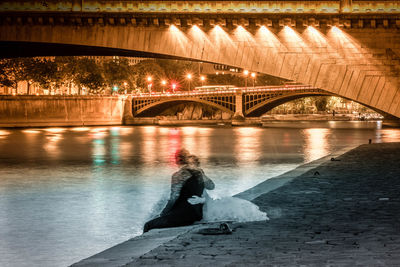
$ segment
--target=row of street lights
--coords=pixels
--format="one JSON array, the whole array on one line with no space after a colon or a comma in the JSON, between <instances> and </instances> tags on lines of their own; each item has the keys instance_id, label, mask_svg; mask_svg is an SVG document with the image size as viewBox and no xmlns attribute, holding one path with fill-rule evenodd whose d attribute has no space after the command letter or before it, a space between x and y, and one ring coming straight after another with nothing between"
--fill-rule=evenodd
<instances>
[{"instance_id":1,"label":"row of street lights","mask_svg":"<svg viewBox=\"0 0 400 267\"><path fill-rule=\"evenodd\" d=\"M148 90L151 94L151 89L153 84L153 80L152 76L148 76L147 75L146 80L148 84ZM189 73L185 76L189 84L189 91L191 91L191 82L193 78L193 75ZM164 92L167 85L168 81L164 79L160 82L163 89ZM171 84L171 88L174 93L177 87L177 83L173 82ZM203 86L205 80L206 80L205 76L201 75L199 78L201 82L202 86Z\"/></svg>"},{"instance_id":2,"label":"row of street lights","mask_svg":"<svg viewBox=\"0 0 400 267\"><path fill-rule=\"evenodd\" d=\"M247 90L247 81L249 74L250 74L250 75L253 80L253 87L255 86L255 82L256 74L255 72L250 73L248 70L244 70L243 73L243 74L245 77L245 87Z\"/></svg>"},{"instance_id":3,"label":"row of street lights","mask_svg":"<svg viewBox=\"0 0 400 267\"><path fill-rule=\"evenodd\" d=\"M251 73L247 70L243 70L243 75L245 78L245 86L247 89L247 83L249 75L253 80L253 88L255 85L256 72L251 72ZM152 92L153 80L152 76L147 76L146 79L148 88L148 92L151 93ZM189 91L191 91L191 82L193 78L193 74L189 73L184 77L187 79L189 87ZM167 84L167 80L164 79L160 82L164 93ZM206 79L206 77L202 75L200 75L199 79L201 82L201 86L203 86ZM171 83L171 88L174 93L178 85L174 82Z\"/></svg>"}]
</instances>

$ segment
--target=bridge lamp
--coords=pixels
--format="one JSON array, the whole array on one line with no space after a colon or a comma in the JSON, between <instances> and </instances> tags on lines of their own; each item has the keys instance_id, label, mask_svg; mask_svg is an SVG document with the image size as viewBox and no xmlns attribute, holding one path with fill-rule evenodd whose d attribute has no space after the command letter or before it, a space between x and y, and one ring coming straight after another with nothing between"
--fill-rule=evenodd
<instances>
[{"instance_id":1,"label":"bridge lamp","mask_svg":"<svg viewBox=\"0 0 400 267\"><path fill-rule=\"evenodd\" d=\"M147 76L148 88L149 93L151 94L152 90L151 91L152 87L152 77L151 76Z\"/></svg>"},{"instance_id":2,"label":"bridge lamp","mask_svg":"<svg viewBox=\"0 0 400 267\"><path fill-rule=\"evenodd\" d=\"M251 76L253 80L253 89L255 86L255 82L256 74L257 73L253 72L252 71Z\"/></svg>"},{"instance_id":3,"label":"bridge lamp","mask_svg":"<svg viewBox=\"0 0 400 267\"><path fill-rule=\"evenodd\" d=\"M173 93L175 93L176 87L177 87L176 83L172 83L171 87L172 86Z\"/></svg>"},{"instance_id":4,"label":"bridge lamp","mask_svg":"<svg viewBox=\"0 0 400 267\"><path fill-rule=\"evenodd\" d=\"M163 90L163 94L165 91L165 87L167 83L167 81L166 80L162 80L161 83Z\"/></svg>"},{"instance_id":5,"label":"bridge lamp","mask_svg":"<svg viewBox=\"0 0 400 267\"><path fill-rule=\"evenodd\" d=\"M127 91L127 87L128 83L126 82L123 83L123 84L125 88L125 92L124 92L126 95Z\"/></svg>"},{"instance_id":6,"label":"bridge lamp","mask_svg":"<svg viewBox=\"0 0 400 267\"><path fill-rule=\"evenodd\" d=\"M244 70L243 73L243 74L245 77L245 87L247 90L247 80L249 72L248 70Z\"/></svg>"},{"instance_id":7,"label":"bridge lamp","mask_svg":"<svg viewBox=\"0 0 400 267\"><path fill-rule=\"evenodd\" d=\"M189 86L189 91L191 91L191 85L192 73L191 75L190 73L186 75L187 80L188 78Z\"/></svg>"},{"instance_id":8,"label":"bridge lamp","mask_svg":"<svg viewBox=\"0 0 400 267\"><path fill-rule=\"evenodd\" d=\"M200 76L201 84L203 86L205 80L205 76Z\"/></svg>"}]
</instances>

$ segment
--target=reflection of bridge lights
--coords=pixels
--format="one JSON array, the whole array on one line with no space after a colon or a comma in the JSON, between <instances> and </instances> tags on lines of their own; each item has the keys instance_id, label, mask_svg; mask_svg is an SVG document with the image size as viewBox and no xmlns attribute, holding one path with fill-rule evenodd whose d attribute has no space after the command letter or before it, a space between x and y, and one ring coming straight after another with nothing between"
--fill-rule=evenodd
<instances>
[{"instance_id":1,"label":"reflection of bridge lights","mask_svg":"<svg viewBox=\"0 0 400 267\"><path fill-rule=\"evenodd\" d=\"M10 135L9 134L11 133L9 131L1 130L0 131L0 136Z\"/></svg>"},{"instance_id":2,"label":"reflection of bridge lights","mask_svg":"<svg viewBox=\"0 0 400 267\"><path fill-rule=\"evenodd\" d=\"M387 129L383 129L385 130L381 130L381 134L382 142L399 142L400 140L400 132L397 130Z\"/></svg>"},{"instance_id":3,"label":"reflection of bridge lights","mask_svg":"<svg viewBox=\"0 0 400 267\"><path fill-rule=\"evenodd\" d=\"M192 135L197 133L198 128L196 127L183 127L182 129L182 133L185 135Z\"/></svg>"},{"instance_id":4,"label":"reflection of bridge lights","mask_svg":"<svg viewBox=\"0 0 400 267\"><path fill-rule=\"evenodd\" d=\"M74 127L76 128L72 128L71 130L77 132L89 131L91 129L87 127Z\"/></svg>"},{"instance_id":5,"label":"reflection of bridge lights","mask_svg":"<svg viewBox=\"0 0 400 267\"><path fill-rule=\"evenodd\" d=\"M303 132L305 136L305 141L306 143L304 149L305 162L309 162L315 160L324 156L328 154L328 148L329 146L328 137L330 133L330 129L314 128L312 129L305 129Z\"/></svg>"},{"instance_id":6,"label":"reflection of bridge lights","mask_svg":"<svg viewBox=\"0 0 400 267\"><path fill-rule=\"evenodd\" d=\"M235 143L235 153L237 160L239 164L244 164L248 166L256 163L260 156L260 139L262 132L260 129L252 127L243 127L234 129L236 142Z\"/></svg>"},{"instance_id":7,"label":"reflection of bridge lights","mask_svg":"<svg viewBox=\"0 0 400 267\"><path fill-rule=\"evenodd\" d=\"M67 129L59 128L49 128L45 129L45 131L53 133L60 133L65 131Z\"/></svg>"},{"instance_id":8,"label":"reflection of bridge lights","mask_svg":"<svg viewBox=\"0 0 400 267\"><path fill-rule=\"evenodd\" d=\"M32 134L30 133L35 134L40 133L40 131L38 130L24 130L21 132L26 133ZM0 134L1 136L1 132L0 130Z\"/></svg>"}]
</instances>

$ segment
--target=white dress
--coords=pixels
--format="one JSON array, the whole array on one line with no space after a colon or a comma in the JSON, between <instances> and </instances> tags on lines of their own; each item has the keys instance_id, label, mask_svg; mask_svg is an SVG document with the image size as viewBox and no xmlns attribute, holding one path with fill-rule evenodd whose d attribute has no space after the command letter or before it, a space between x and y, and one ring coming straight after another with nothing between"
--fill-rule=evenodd
<instances>
[{"instance_id":1,"label":"white dress","mask_svg":"<svg viewBox=\"0 0 400 267\"><path fill-rule=\"evenodd\" d=\"M205 197L205 202L203 208L203 221L207 222L226 221L244 222L269 220L266 213L259 210L259 207L251 202L246 200L234 197L225 197L218 199L213 199L204 191L203 197Z\"/></svg>"}]
</instances>

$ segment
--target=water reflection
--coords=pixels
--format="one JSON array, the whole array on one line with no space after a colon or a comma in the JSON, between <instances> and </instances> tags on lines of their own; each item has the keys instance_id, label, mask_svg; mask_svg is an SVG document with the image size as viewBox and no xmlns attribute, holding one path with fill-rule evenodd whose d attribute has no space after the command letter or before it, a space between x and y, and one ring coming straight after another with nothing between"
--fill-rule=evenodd
<instances>
[{"instance_id":1,"label":"water reflection","mask_svg":"<svg viewBox=\"0 0 400 267\"><path fill-rule=\"evenodd\" d=\"M59 156L61 152L58 146L58 142L63 139L62 134L58 134L64 131L60 130L56 130L54 131L47 131L52 133L50 134L46 134L46 138L47 142L45 143L43 147L49 155L51 155L53 159L55 159Z\"/></svg>"},{"instance_id":2,"label":"water reflection","mask_svg":"<svg viewBox=\"0 0 400 267\"><path fill-rule=\"evenodd\" d=\"M398 142L400 139L400 131L397 129L384 129L379 131L377 136L379 136L378 140L380 141L378 142Z\"/></svg>"},{"instance_id":3,"label":"water reflection","mask_svg":"<svg viewBox=\"0 0 400 267\"><path fill-rule=\"evenodd\" d=\"M105 138L106 134L99 129L93 129L92 131L91 129L92 145L92 153L91 153L94 167L95 166L100 166L104 164L105 164L106 160L105 158L106 154Z\"/></svg>"},{"instance_id":4,"label":"water reflection","mask_svg":"<svg viewBox=\"0 0 400 267\"><path fill-rule=\"evenodd\" d=\"M158 149L157 144L157 128L154 126L150 126L146 127L143 127L142 130L143 136L140 145L141 145L140 149L142 152L142 158L141 156L142 161L146 164L151 164L155 162L157 158L156 154Z\"/></svg>"},{"instance_id":5,"label":"water reflection","mask_svg":"<svg viewBox=\"0 0 400 267\"><path fill-rule=\"evenodd\" d=\"M173 128L169 128L168 135L168 148L166 152L168 153L168 160L170 167L175 166L175 159L174 155L175 151L176 151L182 147L182 138L180 129Z\"/></svg>"},{"instance_id":6,"label":"water reflection","mask_svg":"<svg viewBox=\"0 0 400 267\"><path fill-rule=\"evenodd\" d=\"M328 140L330 132L330 129L311 128L313 129L304 129L303 131L305 143L304 148L304 161L309 162L325 156L329 153L329 145Z\"/></svg>"},{"instance_id":7,"label":"water reflection","mask_svg":"<svg viewBox=\"0 0 400 267\"><path fill-rule=\"evenodd\" d=\"M4 139L8 137L7 136L11 133L9 131L3 130L0 129L0 139Z\"/></svg>"},{"instance_id":8,"label":"water reflection","mask_svg":"<svg viewBox=\"0 0 400 267\"><path fill-rule=\"evenodd\" d=\"M111 163L114 164L119 164L120 160L120 128L118 127L112 127L110 130L111 142L110 147L111 145Z\"/></svg>"},{"instance_id":9,"label":"water reflection","mask_svg":"<svg viewBox=\"0 0 400 267\"><path fill-rule=\"evenodd\" d=\"M235 154L237 161L238 166L248 165L247 166L251 165L255 165L259 159L260 155L260 140L262 129L258 128L244 127L234 129L235 137Z\"/></svg>"}]
</instances>

